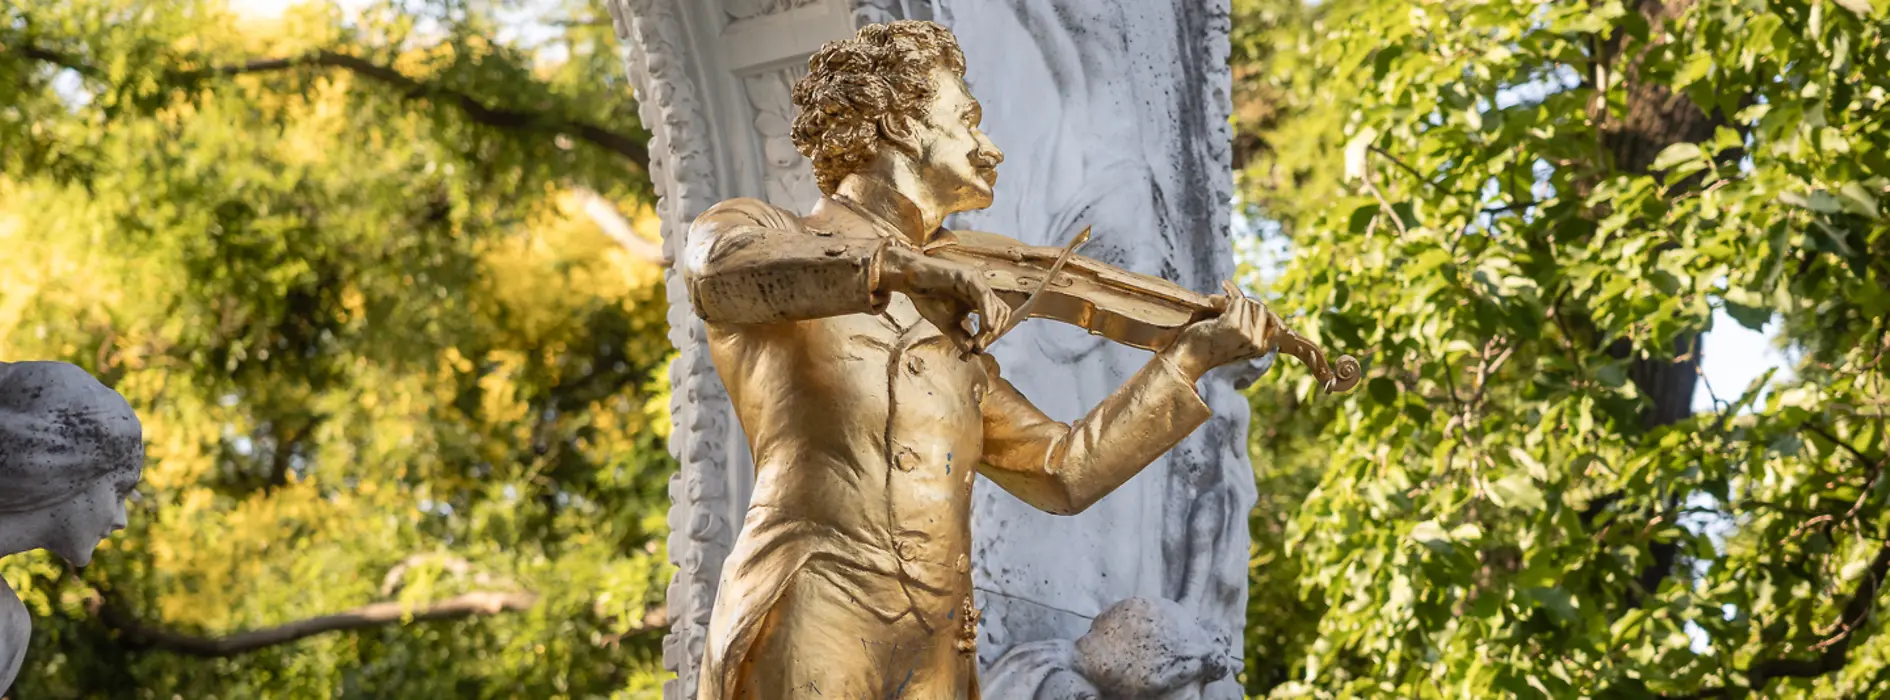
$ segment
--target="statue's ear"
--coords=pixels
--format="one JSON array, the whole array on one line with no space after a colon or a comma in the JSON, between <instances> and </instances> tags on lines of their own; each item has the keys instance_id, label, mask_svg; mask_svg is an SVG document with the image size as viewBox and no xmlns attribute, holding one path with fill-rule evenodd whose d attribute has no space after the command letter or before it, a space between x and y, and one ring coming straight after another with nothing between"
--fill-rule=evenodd
<instances>
[{"instance_id":1,"label":"statue's ear","mask_svg":"<svg viewBox=\"0 0 1890 700\"><path fill-rule=\"evenodd\" d=\"M921 151L918 139L914 129L915 120L903 115L895 114L887 114L879 118L878 125L881 139L915 159L921 158Z\"/></svg>"}]
</instances>

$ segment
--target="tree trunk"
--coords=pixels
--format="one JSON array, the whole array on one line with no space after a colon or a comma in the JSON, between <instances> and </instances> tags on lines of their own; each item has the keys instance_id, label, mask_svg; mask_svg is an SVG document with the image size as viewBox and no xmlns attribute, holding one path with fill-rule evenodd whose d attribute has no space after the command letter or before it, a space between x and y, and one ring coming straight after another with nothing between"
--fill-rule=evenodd
<instances>
[{"instance_id":1,"label":"tree trunk","mask_svg":"<svg viewBox=\"0 0 1890 700\"><path fill-rule=\"evenodd\" d=\"M1618 114L1608 111L1605 100L1597 100L1590 113L1598 122L1603 150L1610 156L1614 170L1640 175L1648 174L1660 151L1677 143L1708 141L1725 121L1724 115L1707 112L1684 95L1676 93L1663 84L1641 78L1640 71L1646 48L1624 55L1625 34L1618 32L1597 42L1597 72L1603 75L1590 76L1601 86L1609 85L1605 75L1620 74L1626 97L1624 109ZM1689 418L1701 361L1701 334L1689 334L1670 341L1674 359L1638 358L1633 361L1630 378L1651 403L1641 415L1641 428L1651 431ZM1639 0L1631 8L1645 19L1654 43L1661 42L1664 23L1681 17L1695 4L1690 0ZM1657 542L1650 546L1651 561L1639 577L1641 591L1651 596L1674 568L1679 543ZM1614 347L1616 357L1624 357L1630 349L1623 341ZM1639 595L1630 595L1630 601L1638 601Z\"/></svg>"}]
</instances>

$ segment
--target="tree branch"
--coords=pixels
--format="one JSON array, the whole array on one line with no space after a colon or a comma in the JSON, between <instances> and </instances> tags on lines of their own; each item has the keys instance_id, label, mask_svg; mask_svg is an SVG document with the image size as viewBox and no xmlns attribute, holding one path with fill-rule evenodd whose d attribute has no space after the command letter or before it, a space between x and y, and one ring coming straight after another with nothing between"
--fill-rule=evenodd
<instances>
[{"instance_id":1,"label":"tree branch","mask_svg":"<svg viewBox=\"0 0 1890 700\"><path fill-rule=\"evenodd\" d=\"M1780 678L1813 678L1840 671L1848 662L1848 651L1853 642L1859 641L1859 632L1869 624L1876 600L1886 575L1890 575L1890 542L1881 542L1875 555L1839 616L1836 635L1812 647L1821 650L1816 657L1776 659L1755 664L1746 671L1747 685L1751 691L1763 691L1772 680ZM1687 695L1667 696L1673 700L1684 700L1730 696L1742 691L1724 686L1703 689ZM1885 531L1885 537L1890 539L1890 531Z\"/></svg>"},{"instance_id":2,"label":"tree branch","mask_svg":"<svg viewBox=\"0 0 1890 700\"><path fill-rule=\"evenodd\" d=\"M504 130L568 135L624 157L647 173L649 157L646 145L640 139L590 123L562 118L551 114L489 106L470 94L443 86L427 83L393 68L355 56L322 49L295 56L251 60L245 63L187 71L166 71L166 78L186 83L212 77L272 72L302 67L338 68L397 89L408 99L432 99L456 107L472 122ZM19 49L25 57L73 70L96 80L101 74L97 69L73 57L41 47L26 44Z\"/></svg>"},{"instance_id":3,"label":"tree branch","mask_svg":"<svg viewBox=\"0 0 1890 700\"><path fill-rule=\"evenodd\" d=\"M580 187L575 190L582 203L583 210L602 231L606 235L633 255L649 263L661 266L666 264L661 245L638 234L628 219L623 216L616 204L592 190Z\"/></svg>"},{"instance_id":4,"label":"tree branch","mask_svg":"<svg viewBox=\"0 0 1890 700\"><path fill-rule=\"evenodd\" d=\"M399 602L375 603L344 612L307 619L263 629L219 637L200 637L144 624L96 594L87 604L101 622L120 633L123 643L132 648L153 649L202 658L230 657L330 632L356 630L389 624L457 619L477 615L491 615L528 609L535 604L537 596L529 592L500 592L485 591L464 594L411 610L410 615Z\"/></svg>"}]
</instances>

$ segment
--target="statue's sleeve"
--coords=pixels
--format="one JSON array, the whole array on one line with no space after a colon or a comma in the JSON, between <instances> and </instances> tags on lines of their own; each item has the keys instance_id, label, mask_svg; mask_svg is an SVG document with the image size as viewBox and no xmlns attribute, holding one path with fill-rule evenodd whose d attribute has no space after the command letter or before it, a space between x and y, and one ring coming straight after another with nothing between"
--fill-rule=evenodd
<instances>
[{"instance_id":1,"label":"statue's sleeve","mask_svg":"<svg viewBox=\"0 0 1890 700\"><path fill-rule=\"evenodd\" d=\"M1109 494L1204 423L1213 415L1189 378L1160 354L1074 425L1050 419L998 373L997 363L985 356L992 385L982 407L985 442L981 473L1026 503L1052 513L1069 515L1080 512Z\"/></svg>"},{"instance_id":2,"label":"statue's sleeve","mask_svg":"<svg viewBox=\"0 0 1890 700\"><path fill-rule=\"evenodd\" d=\"M877 292L884 240L815 235L807 231L793 214L755 199L733 199L710 208L691 224L680 263L697 316L709 322L743 324L795 321L856 313L877 313L885 307L889 295Z\"/></svg>"}]
</instances>

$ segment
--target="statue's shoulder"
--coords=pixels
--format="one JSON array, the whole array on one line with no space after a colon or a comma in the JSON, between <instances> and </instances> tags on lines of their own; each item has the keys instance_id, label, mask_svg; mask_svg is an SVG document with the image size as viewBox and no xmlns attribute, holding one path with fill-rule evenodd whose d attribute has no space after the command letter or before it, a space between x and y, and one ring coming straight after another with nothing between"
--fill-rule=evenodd
<instances>
[{"instance_id":1,"label":"statue's shoulder","mask_svg":"<svg viewBox=\"0 0 1890 700\"><path fill-rule=\"evenodd\" d=\"M1029 247L1016 239L999 234L981 231L961 229L948 229L953 241L962 244L975 247L996 248L1011 247L1016 246Z\"/></svg>"},{"instance_id":2,"label":"statue's shoulder","mask_svg":"<svg viewBox=\"0 0 1890 700\"><path fill-rule=\"evenodd\" d=\"M0 579L0 691L10 685L20 667L31 633L31 622L27 610L14 592L4 581Z\"/></svg>"},{"instance_id":3,"label":"statue's shoulder","mask_svg":"<svg viewBox=\"0 0 1890 700\"><path fill-rule=\"evenodd\" d=\"M17 595L4 580L0 580L0 649L12 649L11 644L16 641L23 642L30 633L28 612Z\"/></svg>"},{"instance_id":4,"label":"statue's shoulder","mask_svg":"<svg viewBox=\"0 0 1890 700\"><path fill-rule=\"evenodd\" d=\"M694 220L692 228L700 230L736 226L759 226L784 229L796 229L801 227L801 218L791 211L756 198L741 197L723 201L707 209Z\"/></svg>"}]
</instances>

